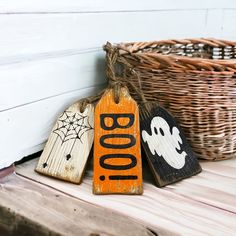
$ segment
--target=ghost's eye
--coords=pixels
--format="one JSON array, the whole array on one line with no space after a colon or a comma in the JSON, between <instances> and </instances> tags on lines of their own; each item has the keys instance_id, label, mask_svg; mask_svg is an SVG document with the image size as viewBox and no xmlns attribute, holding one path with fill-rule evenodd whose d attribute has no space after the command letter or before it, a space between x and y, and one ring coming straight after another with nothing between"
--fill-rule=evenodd
<instances>
[{"instance_id":1,"label":"ghost's eye","mask_svg":"<svg viewBox=\"0 0 236 236\"><path fill-rule=\"evenodd\" d=\"M158 133L156 126L155 128L154 126L154 131L157 136Z\"/></svg>"},{"instance_id":2,"label":"ghost's eye","mask_svg":"<svg viewBox=\"0 0 236 236\"><path fill-rule=\"evenodd\" d=\"M162 136L164 136L164 130L163 132L162 128L159 129Z\"/></svg>"}]
</instances>

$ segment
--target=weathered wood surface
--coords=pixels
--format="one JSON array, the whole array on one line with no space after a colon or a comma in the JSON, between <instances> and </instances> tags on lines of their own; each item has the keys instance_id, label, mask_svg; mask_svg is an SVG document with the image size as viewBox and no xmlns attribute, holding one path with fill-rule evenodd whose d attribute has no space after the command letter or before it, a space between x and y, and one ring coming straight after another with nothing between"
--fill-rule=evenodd
<instances>
[{"instance_id":1,"label":"weathered wood surface","mask_svg":"<svg viewBox=\"0 0 236 236\"><path fill-rule=\"evenodd\" d=\"M104 208L93 205L66 195L60 192L27 179L14 174L13 174L0 180L0 235L8 236L9 235L30 236L35 235L39 236L54 235L72 236L79 235L84 236L115 235L119 236L125 234L131 236L142 235L149 236L153 235L152 232L140 224L122 215Z\"/></svg>"},{"instance_id":2,"label":"weathered wood surface","mask_svg":"<svg viewBox=\"0 0 236 236\"><path fill-rule=\"evenodd\" d=\"M41 183L47 185L78 198L100 206L106 207L113 211L117 211L136 220L141 222L153 230L160 235L187 235L206 236L204 235L221 236L223 235L232 236L236 235L236 159L229 160L211 163L207 162L200 162L203 170L200 174L165 187L162 189L155 187L153 179L145 166L144 173L144 193L142 196L112 195L101 195L97 196L92 194L92 169L86 172L84 181L79 187L72 184L42 176L34 172L34 168L38 159L17 166L17 173Z\"/></svg>"},{"instance_id":3,"label":"weathered wood surface","mask_svg":"<svg viewBox=\"0 0 236 236\"><path fill-rule=\"evenodd\" d=\"M140 111L140 129L142 144L144 148L148 162L156 181L156 184L160 187L173 183L201 172L201 168L195 155L194 154L183 133L173 116L166 110L160 107L157 102L149 102L139 107Z\"/></svg>"},{"instance_id":4,"label":"weathered wood surface","mask_svg":"<svg viewBox=\"0 0 236 236\"><path fill-rule=\"evenodd\" d=\"M143 191L142 186L142 167L140 142L139 115L137 103L132 99L126 87L121 87L119 94L119 98L116 102L115 95L115 90L111 89L106 90L101 99L96 106L94 123L95 127L94 148L94 177L93 190L95 194L110 194L114 193L129 194L142 194Z\"/></svg>"},{"instance_id":5,"label":"weathered wood surface","mask_svg":"<svg viewBox=\"0 0 236 236\"><path fill-rule=\"evenodd\" d=\"M0 170L0 179L8 175L9 175L15 171L14 166L12 165L8 167Z\"/></svg>"},{"instance_id":6,"label":"weathered wood surface","mask_svg":"<svg viewBox=\"0 0 236 236\"><path fill-rule=\"evenodd\" d=\"M93 142L94 138L94 107L91 103L87 105L84 111L81 111L82 103L80 102L76 102L63 112L58 118L54 126L50 135L47 143L37 165L36 170L37 172L57 178L61 179L78 184L82 181L83 174Z\"/></svg>"},{"instance_id":7,"label":"weathered wood surface","mask_svg":"<svg viewBox=\"0 0 236 236\"><path fill-rule=\"evenodd\" d=\"M236 32L236 27L234 27L236 6L235 0L219 1L208 0L192 1L184 0L176 1L172 0L126 1L91 0L85 1L63 0L20 0L0 0L0 49L1 53L0 64L1 91L0 96L0 127L1 133L0 142L5 144L0 151L0 168L6 167L25 156L36 152L42 149L50 132L53 124L51 123L66 106L74 101L74 94L80 94L82 89L101 84L105 82L105 66L104 53L101 46L107 41L115 42L148 41L173 38L215 37L235 40ZM45 119L37 119L37 125L30 121L36 117L41 117ZM156 26L155 22L166 22ZM153 28L153 30L147 30L147 25ZM175 31L181 25L182 30Z\"/></svg>"}]
</instances>

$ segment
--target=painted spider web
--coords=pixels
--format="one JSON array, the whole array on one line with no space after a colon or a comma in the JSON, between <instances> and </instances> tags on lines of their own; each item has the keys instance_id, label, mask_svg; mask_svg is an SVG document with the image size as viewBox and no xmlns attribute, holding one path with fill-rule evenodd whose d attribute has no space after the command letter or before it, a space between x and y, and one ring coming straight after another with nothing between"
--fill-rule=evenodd
<instances>
[{"instance_id":1,"label":"painted spider web","mask_svg":"<svg viewBox=\"0 0 236 236\"><path fill-rule=\"evenodd\" d=\"M62 142L62 144L69 140L74 139L78 139L82 142L82 136L87 132L94 128L90 125L89 121L88 116L84 116L78 113L71 112L67 111L65 111L58 119L56 128L53 132L58 135Z\"/></svg>"}]
</instances>

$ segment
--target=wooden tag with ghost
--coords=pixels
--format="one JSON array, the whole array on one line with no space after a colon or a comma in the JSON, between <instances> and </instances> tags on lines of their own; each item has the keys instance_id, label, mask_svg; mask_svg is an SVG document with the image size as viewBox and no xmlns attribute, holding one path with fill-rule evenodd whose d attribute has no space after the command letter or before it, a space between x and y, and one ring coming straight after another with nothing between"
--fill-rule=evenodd
<instances>
[{"instance_id":1,"label":"wooden tag with ghost","mask_svg":"<svg viewBox=\"0 0 236 236\"><path fill-rule=\"evenodd\" d=\"M94 107L92 104L88 104L83 112L80 111L81 103L77 102L71 106L65 111L61 114L56 123L49 137L48 141L40 158L37 166L35 170L40 173L61 179L78 184L81 182L84 171L89 154L93 143L94 137Z\"/></svg>"},{"instance_id":2,"label":"wooden tag with ghost","mask_svg":"<svg viewBox=\"0 0 236 236\"><path fill-rule=\"evenodd\" d=\"M157 186L161 187L191 176L201 172L201 168L183 133L174 118L164 109L158 106L158 104L153 103L149 103L145 106L140 106L140 121L141 137L142 145L144 149L151 169L154 175L156 182Z\"/></svg>"},{"instance_id":3,"label":"wooden tag with ghost","mask_svg":"<svg viewBox=\"0 0 236 236\"><path fill-rule=\"evenodd\" d=\"M143 190L142 185L142 169L140 144L139 113L137 103L130 97L127 87L120 87L120 96L118 104L114 100L114 90L110 89L106 91L101 99L98 103L95 109L95 126L94 149L94 175L93 190L94 194L111 194L115 193L126 194L142 194Z\"/></svg>"}]
</instances>

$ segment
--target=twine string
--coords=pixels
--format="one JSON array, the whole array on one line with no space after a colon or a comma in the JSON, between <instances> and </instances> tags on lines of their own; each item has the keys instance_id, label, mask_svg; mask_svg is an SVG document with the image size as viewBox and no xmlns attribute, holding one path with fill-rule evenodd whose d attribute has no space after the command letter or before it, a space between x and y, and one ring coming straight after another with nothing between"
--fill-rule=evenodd
<instances>
[{"instance_id":1,"label":"twine string","mask_svg":"<svg viewBox=\"0 0 236 236\"><path fill-rule=\"evenodd\" d=\"M123 73L123 77L119 76L121 75L116 75L116 70L115 70L117 62L118 63L120 63L124 65L128 68L129 68L131 74L138 80L139 84L141 84L141 80L139 75L134 69L131 64L121 57L119 57L119 49L111 45L111 43L107 42L107 44L103 47L106 52L107 69L106 72L109 86L114 89L114 98L116 103L118 103L120 98L120 88L129 84L135 92L139 97L141 101L141 102L146 108L147 101L143 93L140 88L137 87L132 81L127 79L125 75L125 73Z\"/></svg>"},{"instance_id":2,"label":"twine string","mask_svg":"<svg viewBox=\"0 0 236 236\"><path fill-rule=\"evenodd\" d=\"M120 63L129 68L130 72L139 83L141 86L141 80L139 75L134 69L131 64L121 57L119 57L119 49L116 47L112 46L112 44L108 42L107 43L104 47L104 49L106 52L106 58L107 66L106 73L108 80L108 88L109 88L113 89L114 93L114 100L116 104L118 104L120 100L121 91L121 87L125 87L128 83L130 86L135 92L139 97L141 101L145 108L147 108L147 104L148 102L144 95L144 94L141 89L137 87L134 83L125 76L125 73L123 73L123 77L117 74L115 69L118 63ZM80 100L80 111L82 114L85 110L88 104L90 104L96 102L101 98L104 93L106 89L103 89L101 92L94 96L88 97Z\"/></svg>"},{"instance_id":3,"label":"twine string","mask_svg":"<svg viewBox=\"0 0 236 236\"><path fill-rule=\"evenodd\" d=\"M104 89L96 95L92 96L82 99L78 102L80 102L80 111L82 114L85 110L88 104L91 104L97 102L101 98L105 91L105 89Z\"/></svg>"}]
</instances>

